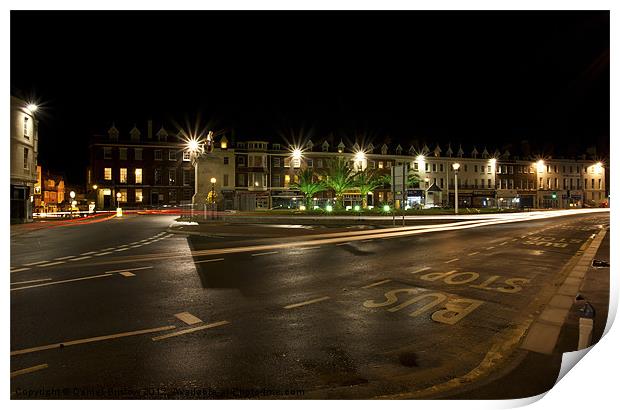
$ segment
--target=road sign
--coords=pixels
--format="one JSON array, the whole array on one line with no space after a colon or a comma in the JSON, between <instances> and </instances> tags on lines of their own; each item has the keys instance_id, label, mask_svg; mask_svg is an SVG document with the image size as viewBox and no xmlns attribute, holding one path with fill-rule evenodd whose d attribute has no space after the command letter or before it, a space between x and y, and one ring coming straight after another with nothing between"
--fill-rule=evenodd
<instances>
[{"instance_id":1,"label":"road sign","mask_svg":"<svg viewBox=\"0 0 620 410\"><path fill-rule=\"evenodd\" d=\"M394 166L391 168L392 188L395 193L401 194L406 189L405 186L406 179L404 170L402 165L400 166Z\"/></svg>"}]
</instances>

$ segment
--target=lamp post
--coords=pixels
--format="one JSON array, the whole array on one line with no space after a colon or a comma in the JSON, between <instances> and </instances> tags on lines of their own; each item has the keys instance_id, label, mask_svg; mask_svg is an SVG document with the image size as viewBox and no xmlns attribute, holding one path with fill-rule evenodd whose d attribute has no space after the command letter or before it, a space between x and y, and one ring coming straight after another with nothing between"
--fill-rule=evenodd
<instances>
[{"instance_id":1,"label":"lamp post","mask_svg":"<svg viewBox=\"0 0 620 410\"><path fill-rule=\"evenodd\" d=\"M213 214L213 219L215 219L215 187L216 179L217 178L213 177L210 179L211 185L211 206Z\"/></svg>"},{"instance_id":2,"label":"lamp post","mask_svg":"<svg viewBox=\"0 0 620 410\"><path fill-rule=\"evenodd\" d=\"M70 215L72 218L73 214L74 198L75 198L76 194L74 191L70 191L70 193L69 195L71 199L70 206Z\"/></svg>"},{"instance_id":3,"label":"lamp post","mask_svg":"<svg viewBox=\"0 0 620 410\"><path fill-rule=\"evenodd\" d=\"M454 163L453 162L452 167L454 171L455 181L455 214L458 214L458 171L460 167L460 163Z\"/></svg>"},{"instance_id":4,"label":"lamp post","mask_svg":"<svg viewBox=\"0 0 620 410\"><path fill-rule=\"evenodd\" d=\"M116 211L117 211L116 215L117 217L121 217L122 215L122 209L120 206L121 193L117 191L116 196L117 207Z\"/></svg>"}]
</instances>

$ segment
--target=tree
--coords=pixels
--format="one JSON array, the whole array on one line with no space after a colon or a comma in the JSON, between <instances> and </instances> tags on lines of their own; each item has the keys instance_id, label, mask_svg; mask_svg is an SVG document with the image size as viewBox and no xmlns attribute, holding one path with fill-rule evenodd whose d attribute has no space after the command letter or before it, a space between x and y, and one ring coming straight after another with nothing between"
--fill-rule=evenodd
<instances>
[{"instance_id":1,"label":"tree","mask_svg":"<svg viewBox=\"0 0 620 410\"><path fill-rule=\"evenodd\" d=\"M362 206L364 209L367 208L367 196L368 194L384 184L384 178L377 173L375 169L367 169L360 172L356 175L355 181L355 185L359 188L362 199Z\"/></svg>"},{"instance_id":2,"label":"tree","mask_svg":"<svg viewBox=\"0 0 620 410\"><path fill-rule=\"evenodd\" d=\"M305 169L300 172L298 176L298 182L290 184L290 188L297 189L303 193L305 197L306 201L306 206L308 210L311 206L311 202L313 197L318 193L326 189L325 185L323 181L315 180L314 172L310 169Z\"/></svg>"},{"instance_id":3,"label":"tree","mask_svg":"<svg viewBox=\"0 0 620 410\"><path fill-rule=\"evenodd\" d=\"M355 174L348 160L342 157L338 157L331 160L327 163L327 167L324 173L325 177L325 186L334 191L338 207L343 207L343 200L344 192L354 187L355 187Z\"/></svg>"},{"instance_id":4,"label":"tree","mask_svg":"<svg viewBox=\"0 0 620 410\"><path fill-rule=\"evenodd\" d=\"M411 170L410 170L407 177L407 187L415 187L421 182L421 178L418 172Z\"/></svg>"}]
</instances>

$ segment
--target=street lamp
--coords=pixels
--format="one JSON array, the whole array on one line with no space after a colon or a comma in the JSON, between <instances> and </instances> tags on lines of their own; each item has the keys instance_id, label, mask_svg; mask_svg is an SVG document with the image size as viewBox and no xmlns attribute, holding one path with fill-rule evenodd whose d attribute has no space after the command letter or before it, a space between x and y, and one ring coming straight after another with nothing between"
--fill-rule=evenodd
<instances>
[{"instance_id":1,"label":"street lamp","mask_svg":"<svg viewBox=\"0 0 620 410\"><path fill-rule=\"evenodd\" d=\"M118 217L122 217L122 209L120 206L121 193L117 191L116 195L117 205L116 216Z\"/></svg>"},{"instance_id":2,"label":"street lamp","mask_svg":"<svg viewBox=\"0 0 620 410\"><path fill-rule=\"evenodd\" d=\"M458 214L458 171L460 167L460 163L454 163L453 162L452 167L454 171L455 181L455 214Z\"/></svg>"},{"instance_id":3,"label":"street lamp","mask_svg":"<svg viewBox=\"0 0 620 410\"><path fill-rule=\"evenodd\" d=\"M32 113L34 113L38 110L38 106L34 103L29 103L26 108L28 108L26 109Z\"/></svg>"},{"instance_id":4,"label":"street lamp","mask_svg":"<svg viewBox=\"0 0 620 410\"><path fill-rule=\"evenodd\" d=\"M215 177L213 177L210 179L211 185L211 207L214 214L215 212L215 187L216 181L217 181Z\"/></svg>"}]
</instances>

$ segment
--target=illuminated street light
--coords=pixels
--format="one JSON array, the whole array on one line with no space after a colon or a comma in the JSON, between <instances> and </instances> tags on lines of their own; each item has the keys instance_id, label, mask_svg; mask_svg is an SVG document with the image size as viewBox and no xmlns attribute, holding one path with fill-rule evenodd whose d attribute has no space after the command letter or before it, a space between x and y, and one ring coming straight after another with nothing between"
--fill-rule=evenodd
<instances>
[{"instance_id":1,"label":"illuminated street light","mask_svg":"<svg viewBox=\"0 0 620 410\"><path fill-rule=\"evenodd\" d=\"M98 186L98 185L95 184L92 186L93 190L97 190Z\"/></svg>"},{"instance_id":2,"label":"illuminated street light","mask_svg":"<svg viewBox=\"0 0 620 410\"><path fill-rule=\"evenodd\" d=\"M327 212L331 212L333 211L333 207L330 205L326 205L325 209Z\"/></svg>"},{"instance_id":3,"label":"illuminated street light","mask_svg":"<svg viewBox=\"0 0 620 410\"><path fill-rule=\"evenodd\" d=\"M360 211L360 207L359 205L355 205L354 208L355 211L358 212Z\"/></svg>"},{"instance_id":4,"label":"illuminated street light","mask_svg":"<svg viewBox=\"0 0 620 410\"><path fill-rule=\"evenodd\" d=\"M541 173L544 172L544 168L545 164L544 160L541 159L536 162L537 170L537 172Z\"/></svg>"},{"instance_id":5,"label":"illuminated street light","mask_svg":"<svg viewBox=\"0 0 620 410\"><path fill-rule=\"evenodd\" d=\"M388 212L390 212L390 206L386 204L386 205L383 206L383 211L387 213Z\"/></svg>"},{"instance_id":6,"label":"illuminated street light","mask_svg":"<svg viewBox=\"0 0 620 410\"><path fill-rule=\"evenodd\" d=\"M295 160L300 160L302 157L302 153L301 149L297 148L294 148L292 152L292 158Z\"/></svg>"},{"instance_id":7,"label":"illuminated street light","mask_svg":"<svg viewBox=\"0 0 620 410\"><path fill-rule=\"evenodd\" d=\"M355 161L358 162L363 162L366 158L365 153L362 151L358 151L355 155Z\"/></svg>"},{"instance_id":8,"label":"illuminated street light","mask_svg":"<svg viewBox=\"0 0 620 410\"><path fill-rule=\"evenodd\" d=\"M602 170L603 166L602 162L597 162L595 165L595 172L598 174L600 174Z\"/></svg>"},{"instance_id":9,"label":"illuminated street light","mask_svg":"<svg viewBox=\"0 0 620 410\"><path fill-rule=\"evenodd\" d=\"M455 214L458 214L458 172L460 167L460 163L454 163L453 162L452 167L454 171L455 181L455 202L454 200L455 208Z\"/></svg>"},{"instance_id":10,"label":"illuminated street light","mask_svg":"<svg viewBox=\"0 0 620 410\"><path fill-rule=\"evenodd\" d=\"M188 150L192 153L194 153L198 152L200 145L199 141L198 140L194 138L190 138L187 142L187 146Z\"/></svg>"},{"instance_id":11,"label":"illuminated street light","mask_svg":"<svg viewBox=\"0 0 620 410\"><path fill-rule=\"evenodd\" d=\"M28 108L26 109L32 113L34 113L38 110L38 106L37 105L33 103L29 103L26 108Z\"/></svg>"},{"instance_id":12,"label":"illuminated street light","mask_svg":"<svg viewBox=\"0 0 620 410\"><path fill-rule=\"evenodd\" d=\"M76 193L74 191L70 191L70 195L71 199L74 199L76 195Z\"/></svg>"},{"instance_id":13,"label":"illuminated street light","mask_svg":"<svg viewBox=\"0 0 620 410\"><path fill-rule=\"evenodd\" d=\"M416 158L417 161L420 162L424 162L425 158L425 156L423 155L418 155Z\"/></svg>"}]
</instances>

